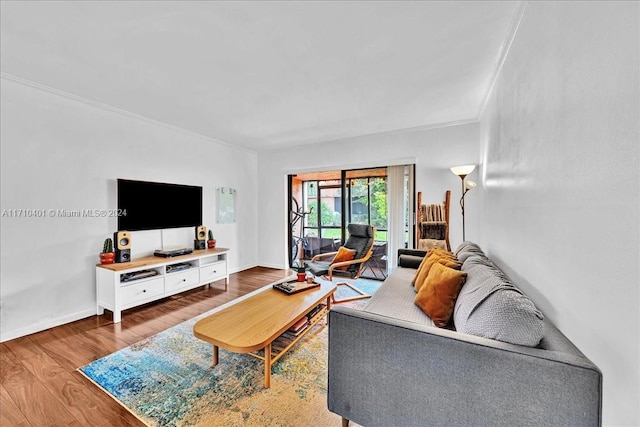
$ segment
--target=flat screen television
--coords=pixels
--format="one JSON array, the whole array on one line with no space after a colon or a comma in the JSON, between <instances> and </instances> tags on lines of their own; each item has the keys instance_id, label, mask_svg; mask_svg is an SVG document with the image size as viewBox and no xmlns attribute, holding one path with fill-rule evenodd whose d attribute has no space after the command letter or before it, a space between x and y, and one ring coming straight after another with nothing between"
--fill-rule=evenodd
<instances>
[{"instance_id":1,"label":"flat screen television","mask_svg":"<svg viewBox=\"0 0 640 427\"><path fill-rule=\"evenodd\" d=\"M135 231L187 227L202 225L202 187L176 184L117 179L117 203L119 212L118 221L118 230Z\"/></svg>"}]
</instances>

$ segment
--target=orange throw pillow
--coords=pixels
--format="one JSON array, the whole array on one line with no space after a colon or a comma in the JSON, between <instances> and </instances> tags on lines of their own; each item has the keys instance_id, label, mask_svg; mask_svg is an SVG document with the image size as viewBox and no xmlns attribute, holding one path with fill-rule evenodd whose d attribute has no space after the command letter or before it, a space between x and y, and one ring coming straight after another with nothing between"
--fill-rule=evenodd
<instances>
[{"instance_id":1,"label":"orange throw pillow","mask_svg":"<svg viewBox=\"0 0 640 427\"><path fill-rule=\"evenodd\" d=\"M355 256L355 251L344 247L340 247L337 253L331 263L332 264L340 262L348 261L352 261ZM339 266L341 267L336 267L336 269L346 270L349 266Z\"/></svg>"},{"instance_id":2,"label":"orange throw pillow","mask_svg":"<svg viewBox=\"0 0 640 427\"><path fill-rule=\"evenodd\" d=\"M452 254L454 253L441 249L437 248L433 248L429 250L429 252L440 256L447 257L451 259L456 259L455 254Z\"/></svg>"},{"instance_id":3,"label":"orange throw pillow","mask_svg":"<svg viewBox=\"0 0 640 427\"><path fill-rule=\"evenodd\" d=\"M422 285L413 302L419 307L429 316L436 326L441 327L445 327L448 323L453 312L456 300L461 289L466 280L467 273L447 267L443 265L436 263L431 268L423 286Z\"/></svg>"},{"instance_id":4,"label":"orange throw pillow","mask_svg":"<svg viewBox=\"0 0 640 427\"><path fill-rule=\"evenodd\" d=\"M414 285L416 292L419 292L425 281L431 269L434 264L440 264L450 268L458 270L461 268L461 264L457 260L446 257L442 257L434 253L434 254L428 256L424 266L422 268L415 279Z\"/></svg>"},{"instance_id":5,"label":"orange throw pillow","mask_svg":"<svg viewBox=\"0 0 640 427\"><path fill-rule=\"evenodd\" d=\"M423 258L423 259L417 269L413 279L412 278L411 285L415 286L416 281L425 265L427 261L428 257L429 254L427 253Z\"/></svg>"},{"instance_id":6,"label":"orange throw pillow","mask_svg":"<svg viewBox=\"0 0 640 427\"><path fill-rule=\"evenodd\" d=\"M416 288L416 292L421 285L416 286L416 282L422 283L422 282L426 276L425 272L419 282L418 279L423 269L427 263L428 258L436 256L445 258L457 261L456 255L451 252L441 249L433 248L428 250L423 260L417 269L416 273L410 284Z\"/></svg>"}]
</instances>

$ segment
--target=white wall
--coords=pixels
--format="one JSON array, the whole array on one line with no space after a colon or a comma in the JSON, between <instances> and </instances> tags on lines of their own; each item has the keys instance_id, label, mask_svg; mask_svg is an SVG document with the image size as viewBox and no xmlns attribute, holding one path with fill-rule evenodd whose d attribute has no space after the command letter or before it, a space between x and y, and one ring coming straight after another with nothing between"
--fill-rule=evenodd
<instances>
[{"instance_id":1,"label":"white wall","mask_svg":"<svg viewBox=\"0 0 640 427\"><path fill-rule=\"evenodd\" d=\"M464 125L363 136L343 140L262 153L258 157L259 195L260 214L258 219L260 232L258 244L260 265L282 267L287 266L287 178L287 174L315 170L329 170L390 165L416 162L416 189L423 192L423 203L441 202L447 189L452 191L451 231L450 235L451 245L455 247L461 242L461 217L458 202L460 195L460 179L448 170L452 166L478 162L478 122ZM468 240L472 240L478 230L473 218L468 217L466 227ZM476 210L476 201L472 191L466 202L466 212ZM472 172L470 179L475 179L477 172Z\"/></svg>"},{"instance_id":2,"label":"white wall","mask_svg":"<svg viewBox=\"0 0 640 427\"><path fill-rule=\"evenodd\" d=\"M604 382L603 425L640 426L639 360L639 199L639 8L637 2L530 2L481 121L483 170L479 195L482 200L482 230L479 242L496 262L531 295L544 312L603 372Z\"/></svg>"},{"instance_id":3,"label":"white wall","mask_svg":"<svg viewBox=\"0 0 640 427\"><path fill-rule=\"evenodd\" d=\"M229 259L231 272L257 265L256 245L257 155L143 119L105 109L58 93L23 84L8 78L1 78L1 209L116 209L116 178L126 178L203 186L203 223L214 230L218 246L231 248ZM103 240L117 230L116 218L5 217L1 218L1 339L6 340L94 314L96 310L95 287L95 268ZM220 186L237 188L237 224L215 225L215 189ZM132 256L149 255L160 243L160 231L135 232L132 237ZM178 229L165 232L165 244L193 246L193 229Z\"/></svg>"}]
</instances>

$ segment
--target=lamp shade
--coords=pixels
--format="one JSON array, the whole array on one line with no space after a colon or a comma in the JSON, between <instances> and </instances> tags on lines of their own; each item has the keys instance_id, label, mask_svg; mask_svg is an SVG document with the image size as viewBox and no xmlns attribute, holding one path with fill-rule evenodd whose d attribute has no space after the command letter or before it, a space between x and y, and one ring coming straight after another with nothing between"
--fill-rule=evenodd
<instances>
[{"instance_id":1,"label":"lamp shade","mask_svg":"<svg viewBox=\"0 0 640 427\"><path fill-rule=\"evenodd\" d=\"M473 165L465 165L461 166L457 166L453 167L450 168L452 172L456 175L461 176L465 176L472 172L475 168L477 166Z\"/></svg>"},{"instance_id":2,"label":"lamp shade","mask_svg":"<svg viewBox=\"0 0 640 427\"><path fill-rule=\"evenodd\" d=\"M466 190L470 190L476 187L476 183L473 181L467 180L469 181L465 181L465 188Z\"/></svg>"}]
</instances>

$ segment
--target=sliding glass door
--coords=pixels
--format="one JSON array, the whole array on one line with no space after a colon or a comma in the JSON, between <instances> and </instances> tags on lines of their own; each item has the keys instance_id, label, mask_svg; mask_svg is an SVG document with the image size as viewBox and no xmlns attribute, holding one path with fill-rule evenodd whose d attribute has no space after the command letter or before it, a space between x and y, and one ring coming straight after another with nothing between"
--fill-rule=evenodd
<instances>
[{"instance_id":1,"label":"sliding glass door","mask_svg":"<svg viewBox=\"0 0 640 427\"><path fill-rule=\"evenodd\" d=\"M308 260L319 254L337 251L347 237L347 225L351 223L372 225L376 229L374 249L374 257L364 266L363 277L385 279L388 266L388 239L395 231L389 229L389 202L388 167L377 168L314 172L289 176L290 204L290 259L292 263L296 260ZM411 226L410 216L403 219L394 234L401 234L400 240L412 234L405 228ZM407 214L413 210L406 207L406 195L414 190L401 189L402 194L397 198L402 205L400 209ZM403 180L404 186L408 185L408 181Z\"/></svg>"}]
</instances>

